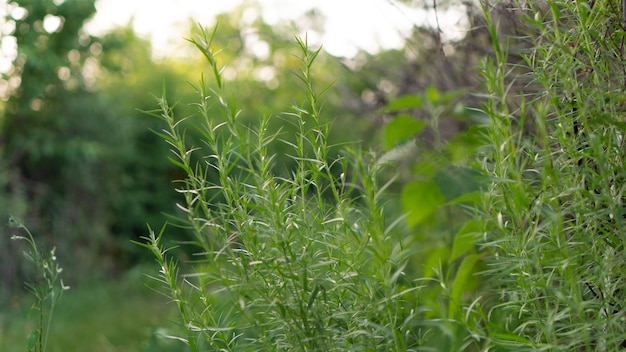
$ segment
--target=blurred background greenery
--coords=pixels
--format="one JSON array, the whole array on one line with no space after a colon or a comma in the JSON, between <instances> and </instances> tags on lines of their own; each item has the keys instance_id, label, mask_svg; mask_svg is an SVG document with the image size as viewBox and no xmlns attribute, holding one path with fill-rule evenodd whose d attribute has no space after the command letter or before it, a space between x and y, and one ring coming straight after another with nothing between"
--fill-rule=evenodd
<instances>
[{"instance_id":1,"label":"blurred background greenery","mask_svg":"<svg viewBox=\"0 0 626 352\"><path fill-rule=\"evenodd\" d=\"M20 245L9 240L11 231L6 224L9 214L22 218L41 244L49 247L56 246L66 283L72 287L58 307L58 322L51 333L50 351L79 350L88 340L92 351L174 351L181 346L159 336L166 335L174 307L158 294L144 287L148 280L139 273L152 263L146 251L130 242L147 234L147 225L159 229L176 211L177 195L171 183L182 175L167 159L168 146L150 130L161 130L159 122L141 112L152 109L165 84L168 96L181 98L175 112L181 117L192 113L189 103L200 75L208 68L199 55L181 38L180 53L155 59L150 42L136 34L131 23L98 36L87 33L83 26L96 13L95 0L21 0L2 3L2 42L14 37L17 51L0 80L0 298L0 342L0 351L21 351L29 328L25 316L30 303L22 282L32 274L22 259ZM360 141L365 148L384 152L391 147L386 141L383 127L400 115L424 121L424 129L416 128L410 137L423 131L411 146L389 154L395 165L389 176L398 176L391 190L398 195L397 216L404 210L416 210L425 215L408 220L420 240L424 256L417 256L408 270L426 277L434 275L428 268L449 254L455 235L468 218L459 208L422 205L406 185L424 182L455 184L454 178L468 180L463 161L479 143L477 128L481 117L470 109L480 104L479 86L473 67L486 54L489 39L476 5L464 5L471 31L458 40L443 41L438 28L415 24L403 47L372 53L362 51L349 58L321 54L314 68L317 82L329 86L322 111L334 123L330 142ZM323 24L322 14L312 10L302 18L270 25L259 16L253 21L243 21L245 6L259 6L250 2L218 16L217 46L227 49L220 54L231 89L236 92L244 119L254 120L265 114L280 114L296 103L292 94L298 88L294 35L302 32L301 20ZM391 109L389 104L408 95L418 99ZM44 23L49 14L62 19L57 26ZM472 189L443 194L450 201ZM185 229L178 229L175 236L177 241L187 240ZM408 6L431 9L431 5L403 2ZM189 21L187 38L194 35L195 23ZM290 160L284 156L280 163L288 171ZM261 52L251 49L260 43L268 49ZM468 291L479 283L468 283ZM176 254L184 260L184 250Z\"/></svg>"}]
</instances>

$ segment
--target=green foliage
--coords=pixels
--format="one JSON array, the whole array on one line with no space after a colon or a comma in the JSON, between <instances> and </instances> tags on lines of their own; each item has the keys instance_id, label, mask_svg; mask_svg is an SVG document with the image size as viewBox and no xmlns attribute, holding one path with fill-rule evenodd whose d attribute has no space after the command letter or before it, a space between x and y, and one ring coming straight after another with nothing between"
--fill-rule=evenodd
<instances>
[{"instance_id":1,"label":"green foliage","mask_svg":"<svg viewBox=\"0 0 626 352\"><path fill-rule=\"evenodd\" d=\"M284 107L298 103L293 92L300 90L300 80L292 73L300 71L299 51L293 44L293 33L299 33L296 20L269 26L263 22L261 17L253 21L245 20L243 14L246 7L243 6L229 13L219 15L216 20L220 27L220 35L212 39L214 49L229 48L218 52L223 63L221 75L228 81L230 91L237 92L238 104L254 108L245 109L240 112L239 120L245 124L257 124L261 115L281 111ZM372 121L364 111L354 111L347 106L346 101L358 99L354 104L360 104L360 95L364 84L361 78L348 70L339 59L328 55L320 55L311 69L312 75L321 81L337 83L336 89L326 92L322 109L327 121L332 120L334 128L328 131L329 147L331 151L337 145L349 140L360 140L368 147L377 145L377 140L367 138L364 134L367 128L371 127ZM277 172L287 172L295 166L293 159L285 156L289 153L287 144L274 143L268 146L269 154L276 154ZM194 52L188 54L194 60L189 70L197 77L202 73L197 68L212 70L205 56L192 45ZM269 126L272 130L280 128L285 133L298 134L297 126L293 124L286 124L280 119L270 119ZM190 128L188 136L190 143L203 138ZM217 89L217 80L207 80L207 86L212 89ZM196 27L189 30L192 37L199 35ZM168 92L172 93L168 81Z\"/></svg>"},{"instance_id":2,"label":"green foliage","mask_svg":"<svg viewBox=\"0 0 626 352\"><path fill-rule=\"evenodd\" d=\"M144 233L146 223L152 226L159 226L164 215L175 212L174 204L180 200L175 191L171 190L171 181L179 175L175 167L161 157L167 153L167 149L150 130L158 128L158 123L146 117L140 110L149 109L153 104L153 95L159 92L164 82L168 85L170 92L180 95L182 100L186 98L182 92L186 91L187 83L179 78L189 67L173 62L153 62L149 43L136 35L130 26L114 29L99 39L102 46L102 52L98 57L103 71L99 79L98 97L106 107L109 114L108 118L116 125L117 137L112 140L108 140L106 146L109 157L110 173L105 184L109 192L100 200L110 213L110 218L105 223L115 244L113 250L117 255L114 260L123 265L140 261L144 253L131 244L128 240L137 239ZM133 89L118 89L131 83ZM179 108L178 113L185 114L189 112Z\"/></svg>"},{"instance_id":3,"label":"green foliage","mask_svg":"<svg viewBox=\"0 0 626 352\"><path fill-rule=\"evenodd\" d=\"M177 213L174 205L181 197L170 186L171 181L180 177L182 172L162 157L168 150L150 130L159 129L158 121L147 118L139 110L148 110L153 106L152 94L159 94L164 81L170 94L181 99L174 112L181 116L192 113L187 81L194 81L206 66L201 54L184 56L189 47L183 47L170 58L154 60L149 42L140 38L133 32L131 24L114 30L98 38L87 35L81 25L95 12L93 1L47 1L14 1L6 6L26 8L25 16L13 18L10 11L6 12L7 30L2 33L3 38L16 37L18 53L11 70L2 76L0 84L10 87L0 104L0 217L13 213L23 218L34 232L46 234L46 240L57 244L59 254L67 258L67 278L74 281L94 274L116 274L143 259L146 253L128 242L144 234L146 222L154 227L161 225L163 214ZM295 102L292 92L297 90L298 80L291 72L299 68L292 40L292 25L269 26L259 18L250 23L243 20L243 8L219 16L221 33L215 44L230 49L220 54L229 64L222 73L229 78L229 87L237 93L240 104L256 108L242 112L241 123L256 123L260 114L276 111ZM341 94L326 94L325 115L336 120L329 145L345 138L358 139L370 120L341 107ZM19 290L17 258L5 238L0 240L0 262L2 279L6 284L1 290ZM327 81L350 75L336 58L323 55L312 69L315 75ZM287 173L294 163L287 155L287 144L275 143L269 146L270 152L277 155L277 171ZM62 24L56 31L43 29L42 21L47 16L62 16ZM286 125L279 119L270 119L271 128L283 128L285 133L297 133L296 125ZM191 128L188 137L191 144L201 140L202 135ZM360 96L358 78L350 76L355 85L354 93L348 89L346 95ZM265 54L252 50L255 45L269 48Z\"/></svg>"},{"instance_id":4,"label":"green foliage","mask_svg":"<svg viewBox=\"0 0 626 352\"><path fill-rule=\"evenodd\" d=\"M158 134L172 146L172 160L187 176L178 182L178 189L186 198L180 207L186 214L187 226L194 230L196 251L191 272L179 275L180 266L171 259L161 243L164 233L150 235L142 245L152 251L161 267L159 279L179 308L181 323L186 332L182 338L192 350L407 350L420 344L414 328L417 287L403 272L411 252L411 239L403 234L400 220L388 223L385 217L383 192L387 185L378 186L380 167L375 156L360 151L356 145L332 152L328 140L330 125L323 120L320 110L322 94L315 89L312 72L313 63L320 55L320 51L311 51L305 41L299 41L301 68L298 75L302 84L302 101L280 117L265 114L254 124L243 124L236 100L226 93L227 81L218 78L215 89L209 90L203 78L197 88L197 127L202 136L202 145L189 146L181 123L185 120L176 118L164 95L159 101L160 110L151 112L168 125ZM222 72L217 60L213 34L203 32L193 42L207 59L214 74ZM283 143L294 166L284 177L276 173L278 155L267 152L273 143ZM272 128L274 118L295 129L294 133ZM217 173L217 182L207 178L212 173Z\"/></svg>"},{"instance_id":5,"label":"green foliage","mask_svg":"<svg viewBox=\"0 0 626 352\"><path fill-rule=\"evenodd\" d=\"M403 96L389 103L384 111L400 113L384 127L385 141L394 141L384 146L392 149L386 154L398 159L397 152L403 158L409 160L408 165L399 164L399 168L408 168L412 170L401 191L401 202L407 224L421 241L419 254L411 258L413 269L420 278L420 306L416 328L420 331L423 348L435 350L465 350L470 329L462 323L463 309L477 294L479 279L477 273L481 270L484 253L477 248L481 238L482 222L469 218L463 209L473 206L480 198L481 189L485 186L484 176L474 168L472 149L476 150L482 141L478 136L484 127L477 124L446 141L437 134L442 116L452 116L463 121L471 121L473 112L456 100L462 95L462 91L440 92L433 86L429 86L423 93ZM426 126L434 136L434 143L425 142L424 134L429 130L415 129L415 133L408 133L410 124ZM407 114L421 108L426 112L426 121L419 120ZM401 150L407 150L407 145L412 153L403 154Z\"/></svg>"},{"instance_id":6,"label":"green foliage","mask_svg":"<svg viewBox=\"0 0 626 352\"><path fill-rule=\"evenodd\" d=\"M432 180L426 181L414 181L405 186L402 193L402 201L404 210L408 212L407 220L409 225L414 226L419 224L425 220L430 218L434 213L446 200L440 190Z\"/></svg>"},{"instance_id":7,"label":"green foliage","mask_svg":"<svg viewBox=\"0 0 626 352\"><path fill-rule=\"evenodd\" d=\"M384 147L387 149L397 145L398 143L412 138L424 128L424 123L409 115L399 115L392 120L385 128Z\"/></svg>"},{"instance_id":8,"label":"green foliage","mask_svg":"<svg viewBox=\"0 0 626 352\"><path fill-rule=\"evenodd\" d=\"M34 232L46 234L46 240L57 243L58 253L69 259L67 277L74 282L88 275L117 272L140 259L139 251L128 241L143 233L146 222L157 226L161 221L162 212L173 212L177 194L168 187L177 170L158 156L168 151L148 129L156 124L134 109L151 107L150 91L158 91L163 81L176 72L174 66L153 63L149 43L138 38L130 27L117 29L101 38L89 37L81 27L94 11L93 1L65 1L58 5L56 1L18 1L6 6L22 6L26 15L15 19L7 15L6 22L15 24L15 31L2 34L16 38L18 54L11 70L2 76L3 82L21 82L4 97L0 129L1 191L0 215L14 213L25 219ZM9 244L1 246L2 279L8 290L18 291L15 278L20 273ZM55 30L43 28L42 21L47 16L61 17L61 26ZM185 82L169 85L174 92Z\"/></svg>"},{"instance_id":9,"label":"green foliage","mask_svg":"<svg viewBox=\"0 0 626 352\"><path fill-rule=\"evenodd\" d=\"M279 31L259 20L244 24L242 9L220 16L221 35L194 29L190 43L200 54L183 63L171 61L152 62L148 43L137 38L127 26L98 39L85 36L79 28L93 12L93 1L20 1L28 15L15 21L19 56L5 80L22 80L7 96L0 127L0 171L1 213L15 210L60 241L60 251L70 252L69 244L81 243L72 259L79 263L94 257L100 264L120 261L120 248L138 257L122 243L162 221L160 213L177 201L181 216L171 218L176 227L150 233L142 243L161 265L156 279L176 306L181 324L174 332L153 328L151 342L135 349L174 349L181 340L192 350L504 350L605 351L625 348L624 233L624 86L622 18L610 2L523 4L510 14L520 32L508 39L492 21L490 8L484 7L494 53L480 62L484 89L482 109L470 109L462 102L467 90L444 90L424 83L415 95L377 78L376 65L392 66L404 59L404 52L389 51L362 63L340 62L308 47L306 40L290 43L294 22ZM64 289L54 251L44 256L20 222L14 222L29 235L19 237L31 247L28 257L43 277L31 285L39 321L25 342L28 350L45 351L51 313ZM388 121L379 136L384 154L362 151L377 145L366 129L370 122L337 106L367 102ZM129 111L150 109L147 93L164 86L154 121ZM186 95L180 83L207 68L214 79L201 78L193 97ZM48 14L66 19L57 31L45 31L39 21ZM469 127L461 133L446 137L444 121L451 118ZM3 276L12 263L10 246L1 246ZM332 82L348 94L316 88L314 81ZM187 258L170 245L176 240L192 259L182 264L175 258ZM387 104L377 88L401 95ZM87 74L89 66L101 72L97 84ZM97 314L105 321L117 322L101 307ZM170 163L163 157L167 145L171 146ZM389 216L401 206L404 216ZM171 179L177 180L175 191L168 188Z\"/></svg>"},{"instance_id":10,"label":"green foliage","mask_svg":"<svg viewBox=\"0 0 626 352\"><path fill-rule=\"evenodd\" d=\"M59 5L51 1L25 1L11 2L10 6L21 6L25 14L17 18L7 17L7 21L15 25L15 32L3 34L13 36L17 43L17 57L11 70L2 76L2 80L8 82L21 82L9 90L3 113L0 134L0 153L4 166L11 170L4 188L9 199L20 195L23 205L9 211L19 211L18 215L25 218L36 233L56 233L65 232L75 243L79 242L74 231L67 231L67 225L71 223L77 228L84 226L85 232L93 236L88 242L98 242L97 238L103 235L103 228L94 223L84 224L83 220L102 214L101 203L91 201L97 188L106 181L107 167L108 157L102 130L112 130L114 126L108 125L105 110L89 91L93 88L82 69L92 56L90 50L94 44L93 39L81 32L82 24L95 12L94 1L66 1ZM61 21L58 29L47 28L43 25L45 16L55 16ZM85 264L92 252L84 250L78 253L86 255L78 260ZM4 263L11 263L11 252L3 255ZM68 248L61 243L58 253L65 254ZM80 267L72 264L69 269Z\"/></svg>"},{"instance_id":11,"label":"green foliage","mask_svg":"<svg viewBox=\"0 0 626 352\"><path fill-rule=\"evenodd\" d=\"M626 259L623 210L624 170L623 130L618 123L624 116L621 100L624 91L622 15L611 10L613 3L597 2L593 5L548 1L546 8L522 8L516 19L530 27L528 42L533 46L516 61L498 45L497 32L493 26L495 58L483 60L482 73L488 97L483 109L492 119L486 139L489 149L483 150L482 167L492 180L479 211L487 231L483 245L488 254L489 269L484 272L493 285L492 295L481 297L468 311L467 316L476 323L472 333L476 343L500 350L601 351L624 349L626 341L624 322L624 264ZM531 83L518 84L518 79Z\"/></svg>"},{"instance_id":12,"label":"green foliage","mask_svg":"<svg viewBox=\"0 0 626 352\"><path fill-rule=\"evenodd\" d=\"M506 38L507 30L491 23L492 7L484 7L495 56L484 58L481 69L486 97L482 111L466 110L468 120L480 121L484 125L472 127L453 141L444 141L434 129L434 150L425 149L417 142L418 155L412 178L402 192L403 208L408 211L407 220L418 231L433 231L440 222L437 215L447 210L452 214L447 229L429 237L427 254L421 262L424 267L421 301L425 345L438 350L527 350L598 351L623 349L626 344L624 325L624 278L623 189L623 84L625 78L621 65L623 54L622 18L605 1L591 6L549 1L545 3L515 4L515 9L504 14L516 25L516 37ZM418 99L403 97L388 105L399 109L421 109L429 112L429 127L436 126L447 106L442 94L429 87ZM454 233L449 224L463 222L451 204L470 209L474 216ZM387 147L408 138L392 121L388 128ZM390 150L390 155L407 149L404 144ZM459 151L465 143L470 152Z\"/></svg>"}]
</instances>

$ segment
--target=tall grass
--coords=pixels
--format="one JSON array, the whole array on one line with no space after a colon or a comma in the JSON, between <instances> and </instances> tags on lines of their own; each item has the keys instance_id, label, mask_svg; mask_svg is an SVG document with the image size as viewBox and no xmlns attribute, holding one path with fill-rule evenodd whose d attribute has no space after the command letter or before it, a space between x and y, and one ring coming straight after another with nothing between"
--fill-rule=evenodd
<instances>
[{"instance_id":1,"label":"tall grass","mask_svg":"<svg viewBox=\"0 0 626 352\"><path fill-rule=\"evenodd\" d=\"M324 90L318 91L310 70L321 50L311 50L305 40L297 40L302 70L297 74L302 83L302 91L293 93L300 102L279 116L267 114L259 116L258 125L246 125L238 120L239 108L235 97L229 93L218 62L218 49L211 45L215 32L202 31L192 42L205 57L213 76L211 85L203 78L196 88L198 95L194 124L202 135L201 145L188 146L182 120L174 116L172 107L165 95L159 100L159 110L151 112L167 125L159 135L172 146L172 160L187 176L178 183L177 189L186 200L179 206L195 236L193 261L190 270L183 272L181 264L173 261L162 244L166 231L150 234L142 245L150 249L161 267L158 277L178 306L185 335L177 337L193 350L299 350L303 351L388 350L410 350L419 344L417 333L412 327L417 306L417 286L402 272L413 247L403 230L402 219L386 219L383 193L389 183L379 184L379 172L383 166L374 154L361 151L356 143L342 146L329 146L327 138L331 126L322 111ZM287 145L295 167L283 171L268 147L273 142ZM269 128L272 119L295 126L298 133L290 135ZM211 182L208 175L216 175L217 182Z\"/></svg>"}]
</instances>

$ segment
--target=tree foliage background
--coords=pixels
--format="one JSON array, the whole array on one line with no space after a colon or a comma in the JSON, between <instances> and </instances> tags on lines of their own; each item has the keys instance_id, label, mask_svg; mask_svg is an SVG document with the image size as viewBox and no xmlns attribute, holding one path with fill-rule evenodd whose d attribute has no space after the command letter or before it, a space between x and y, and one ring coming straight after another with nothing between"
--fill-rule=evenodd
<instances>
[{"instance_id":1,"label":"tree foliage background","mask_svg":"<svg viewBox=\"0 0 626 352\"><path fill-rule=\"evenodd\" d=\"M169 77L165 66L152 62L150 44L136 36L130 28L120 28L101 38L92 37L83 30L83 24L95 13L94 1L66 1L58 5L54 1L9 2L6 25L14 28L10 35L16 39L17 53L11 69L2 76L6 88L2 110L0 148L2 155L2 213L4 217L12 213L25 219L49 243L57 244L60 254L72 260L74 265L68 266L76 277L101 272L113 272L127 266L134 258L127 240L140 231L175 199L168 190L167 162L154 156L163 152L149 130L150 122L135 109L148 106L151 97L147 94ZM2 255L3 280L10 286L22 284L14 281L18 268L15 262L20 251L3 236ZM45 20L53 16L59 20L58 27L48 27Z\"/></svg>"}]
</instances>

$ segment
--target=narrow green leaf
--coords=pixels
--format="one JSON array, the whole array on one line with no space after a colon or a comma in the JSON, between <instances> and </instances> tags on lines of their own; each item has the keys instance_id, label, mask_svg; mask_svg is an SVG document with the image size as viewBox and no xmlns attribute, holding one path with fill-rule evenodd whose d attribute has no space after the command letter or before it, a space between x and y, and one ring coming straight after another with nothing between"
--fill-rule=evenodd
<instances>
[{"instance_id":1,"label":"narrow green leaf","mask_svg":"<svg viewBox=\"0 0 626 352\"><path fill-rule=\"evenodd\" d=\"M470 285L470 281L475 272L474 268L476 263L480 260L481 256L480 254L473 254L465 257L458 269L451 287L451 291L449 305L449 317L452 318L456 315L460 307L463 293L469 290Z\"/></svg>"},{"instance_id":2,"label":"narrow green leaf","mask_svg":"<svg viewBox=\"0 0 626 352\"><path fill-rule=\"evenodd\" d=\"M492 336L500 342L503 343L510 342L506 345L513 346L533 346L534 344L532 341L520 335L507 333L494 333ZM521 343L521 345L517 344L515 344L516 342Z\"/></svg>"},{"instance_id":3,"label":"narrow green leaf","mask_svg":"<svg viewBox=\"0 0 626 352\"><path fill-rule=\"evenodd\" d=\"M309 298L307 305L307 309L309 309L310 310L318 294L320 289L320 284L316 285L313 291L310 295Z\"/></svg>"},{"instance_id":4,"label":"narrow green leaf","mask_svg":"<svg viewBox=\"0 0 626 352\"><path fill-rule=\"evenodd\" d=\"M472 219L465 223L455 236L452 248L452 252L449 258L449 263L451 263L460 257L469 253L473 249L475 244L482 236L480 222L476 219Z\"/></svg>"},{"instance_id":5,"label":"narrow green leaf","mask_svg":"<svg viewBox=\"0 0 626 352\"><path fill-rule=\"evenodd\" d=\"M30 307L27 313L27 319L30 319L31 316L34 312L40 310L34 302Z\"/></svg>"},{"instance_id":6,"label":"narrow green leaf","mask_svg":"<svg viewBox=\"0 0 626 352\"><path fill-rule=\"evenodd\" d=\"M548 4L551 10L553 18L556 24L560 19L561 13L561 11L559 7L558 4L552 3L553 2L548 2Z\"/></svg>"}]
</instances>

